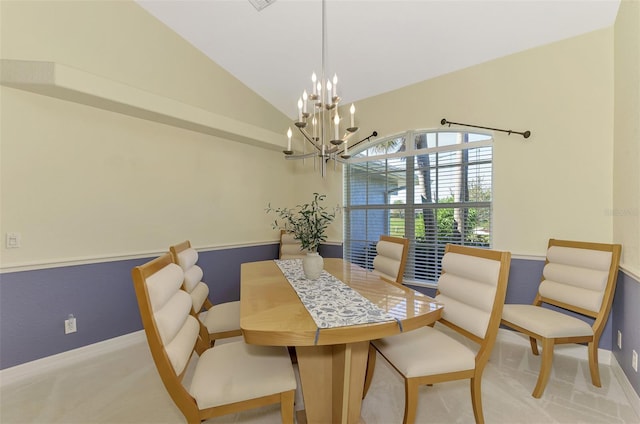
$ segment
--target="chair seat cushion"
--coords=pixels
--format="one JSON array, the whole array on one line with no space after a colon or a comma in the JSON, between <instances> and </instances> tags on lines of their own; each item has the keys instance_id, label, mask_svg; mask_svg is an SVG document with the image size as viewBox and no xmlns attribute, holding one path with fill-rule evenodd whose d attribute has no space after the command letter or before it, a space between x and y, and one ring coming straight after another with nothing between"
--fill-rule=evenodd
<instances>
[{"instance_id":1,"label":"chair seat cushion","mask_svg":"<svg viewBox=\"0 0 640 424\"><path fill-rule=\"evenodd\" d=\"M207 311L200 313L199 318L207 329L209 333L215 333L236 330L240 329L240 301L233 301L215 305Z\"/></svg>"},{"instance_id":2,"label":"chair seat cushion","mask_svg":"<svg viewBox=\"0 0 640 424\"><path fill-rule=\"evenodd\" d=\"M373 341L372 343L389 362L402 374L407 378L442 374L452 372L471 370L475 369L475 352L455 339L432 327L425 327L416 330Z\"/></svg>"},{"instance_id":3,"label":"chair seat cushion","mask_svg":"<svg viewBox=\"0 0 640 424\"><path fill-rule=\"evenodd\" d=\"M527 330L546 338L570 337L583 336L593 336L593 329L587 322L560 312L539 306L523 304L505 304L503 310L502 319Z\"/></svg>"},{"instance_id":4,"label":"chair seat cushion","mask_svg":"<svg viewBox=\"0 0 640 424\"><path fill-rule=\"evenodd\" d=\"M242 341L222 344L206 350L199 359L195 369L189 392L195 398L199 408L203 409L261 397L272 394L296 389L296 380L290 358L286 347L274 347L249 345Z\"/></svg>"}]
</instances>

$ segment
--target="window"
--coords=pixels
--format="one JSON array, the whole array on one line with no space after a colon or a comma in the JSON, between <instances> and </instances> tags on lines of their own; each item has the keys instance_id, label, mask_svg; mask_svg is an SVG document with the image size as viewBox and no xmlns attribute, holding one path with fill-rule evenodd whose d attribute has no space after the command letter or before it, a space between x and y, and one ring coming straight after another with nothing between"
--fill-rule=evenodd
<instances>
[{"instance_id":1,"label":"window","mask_svg":"<svg viewBox=\"0 0 640 424\"><path fill-rule=\"evenodd\" d=\"M447 131L429 132L411 132L375 141L356 153L345 166L344 179L345 210L344 229L345 238L344 257L350 261L371 270L377 241L382 234L405 237L411 240L404 281L410 283L435 283L440 273L440 261L447 243L484 247L491 247L492 155L492 137L485 134Z\"/></svg>"}]
</instances>

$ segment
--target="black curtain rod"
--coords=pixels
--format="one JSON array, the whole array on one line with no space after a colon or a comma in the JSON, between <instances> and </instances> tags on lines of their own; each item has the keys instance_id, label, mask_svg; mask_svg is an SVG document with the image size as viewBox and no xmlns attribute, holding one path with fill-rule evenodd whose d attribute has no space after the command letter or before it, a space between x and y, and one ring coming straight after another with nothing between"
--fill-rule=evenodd
<instances>
[{"instance_id":1,"label":"black curtain rod","mask_svg":"<svg viewBox=\"0 0 640 424\"><path fill-rule=\"evenodd\" d=\"M352 149L365 141L369 141L372 137L376 137L378 135L377 131L374 130L371 135L362 139L359 141L352 144L351 147ZM344 149L340 152L337 153L340 154L343 159L347 159L351 156L349 155L344 155ZM325 160L328 162L329 157Z\"/></svg>"},{"instance_id":2,"label":"black curtain rod","mask_svg":"<svg viewBox=\"0 0 640 424\"><path fill-rule=\"evenodd\" d=\"M517 134L521 135L525 138L529 138L532 132L528 131L520 132L517 131L507 130L495 128L480 126L468 124L453 122L447 120L444 118L439 122L443 125L449 125L449 128L452 124L476 128L486 129L496 131L505 132L509 134Z\"/></svg>"},{"instance_id":3,"label":"black curtain rod","mask_svg":"<svg viewBox=\"0 0 640 424\"><path fill-rule=\"evenodd\" d=\"M370 138L375 137L378 135L377 131L374 130L371 135L370 135L355 143L351 146L352 148L360 144L365 141L368 141Z\"/></svg>"}]
</instances>

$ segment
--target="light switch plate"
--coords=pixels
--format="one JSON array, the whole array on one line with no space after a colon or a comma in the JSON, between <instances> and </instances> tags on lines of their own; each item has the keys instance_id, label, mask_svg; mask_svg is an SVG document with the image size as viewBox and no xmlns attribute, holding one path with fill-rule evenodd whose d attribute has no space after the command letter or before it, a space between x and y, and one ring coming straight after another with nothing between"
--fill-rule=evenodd
<instances>
[{"instance_id":1,"label":"light switch plate","mask_svg":"<svg viewBox=\"0 0 640 424\"><path fill-rule=\"evenodd\" d=\"M7 232L6 235L6 247L7 249L18 248L21 246L21 234L16 232Z\"/></svg>"}]
</instances>

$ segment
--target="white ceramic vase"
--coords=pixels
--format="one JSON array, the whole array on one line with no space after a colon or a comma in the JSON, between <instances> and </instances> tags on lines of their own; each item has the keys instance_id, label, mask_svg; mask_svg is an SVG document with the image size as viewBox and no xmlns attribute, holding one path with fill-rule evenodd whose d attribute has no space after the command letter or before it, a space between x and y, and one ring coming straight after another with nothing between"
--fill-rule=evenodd
<instances>
[{"instance_id":1,"label":"white ceramic vase","mask_svg":"<svg viewBox=\"0 0 640 424\"><path fill-rule=\"evenodd\" d=\"M310 280L315 280L319 278L323 270L324 262L322 256L320 256L318 252L308 252L302 261L303 270L306 278Z\"/></svg>"}]
</instances>

